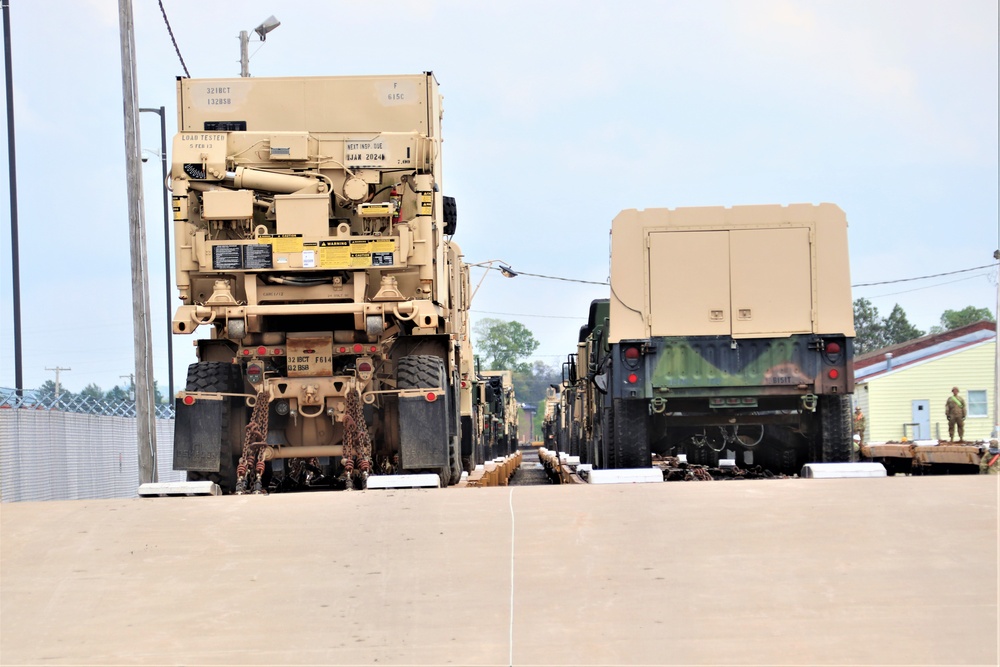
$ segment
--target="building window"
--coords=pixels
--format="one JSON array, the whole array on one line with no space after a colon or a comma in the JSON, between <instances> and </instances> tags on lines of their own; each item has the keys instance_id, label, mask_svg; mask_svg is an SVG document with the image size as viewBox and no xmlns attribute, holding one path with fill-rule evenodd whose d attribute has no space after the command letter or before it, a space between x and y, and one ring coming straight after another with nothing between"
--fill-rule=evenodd
<instances>
[{"instance_id":1,"label":"building window","mask_svg":"<svg viewBox=\"0 0 1000 667\"><path fill-rule=\"evenodd\" d=\"M985 390L970 390L968 393L968 417L988 417L987 394Z\"/></svg>"}]
</instances>

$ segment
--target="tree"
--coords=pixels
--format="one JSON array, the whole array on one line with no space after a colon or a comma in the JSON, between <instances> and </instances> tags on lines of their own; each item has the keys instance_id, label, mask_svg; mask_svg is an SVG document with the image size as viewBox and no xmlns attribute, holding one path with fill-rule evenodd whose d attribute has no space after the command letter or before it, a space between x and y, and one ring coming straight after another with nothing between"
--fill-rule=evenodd
<instances>
[{"instance_id":1,"label":"tree","mask_svg":"<svg viewBox=\"0 0 1000 667\"><path fill-rule=\"evenodd\" d=\"M99 386L94 383L90 383L80 392L80 396L94 400L99 401L103 400L105 395L104 391Z\"/></svg>"},{"instance_id":2,"label":"tree","mask_svg":"<svg viewBox=\"0 0 1000 667\"><path fill-rule=\"evenodd\" d=\"M944 330L950 330L985 320L991 322L995 321L991 311L987 308L977 308L971 305L961 310L945 310L941 316L940 323Z\"/></svg>"},{"instance_id":3,"label":"tree","mask_svg":"<svg viewBox=\"0 0 1000 667\"><path fill-rule=\"evenodd\" d=\"M903 308L896 303L887 318L880 317L877 307L873 306L870 301L864 298L860 298L854 301L854 316L856 333L855 344L855 353L861 355L885 347L905 342L924 335L924 332L918 329L909 322Z\"/></svg>"},{"instance_id":4,"label":"tree","mask_svg":"<svg viewBox=\"0 0 1000 667\"><path fill-rule=\"evenodd\" d=\"M886 346L887 340L884 321L880 318L877 307L873 306L869 300L864 298L854 300L854 320L856 335L854 344L856 354L860 355Z\"/></svg>"},{"instance_id":5,"label":"tree","mask_svg":"<svg viewBox=\"0 0 1000 667\"><path fill-rule=\"evenodd\" d=\"M517 321L503 321L493 318L485 318L477 323L474 329L477 339L477 348L487 370L510 370L523 373L529 371L530 367L524 360L538 348L539 344L530 331Z\"/></svg>"},{"instance_id":6,"label":"tree","mask_svg":"<svg viewBox=\"0 0 1000 667\"><path fill-rule=\"evenodd\" d=\"M883 321L885 336L889 345L897 344L918 338L924 335L923 331L918 329L909 322L905 312L899 304L895 305L889 316Z\"/></svg>"}]
</instances>

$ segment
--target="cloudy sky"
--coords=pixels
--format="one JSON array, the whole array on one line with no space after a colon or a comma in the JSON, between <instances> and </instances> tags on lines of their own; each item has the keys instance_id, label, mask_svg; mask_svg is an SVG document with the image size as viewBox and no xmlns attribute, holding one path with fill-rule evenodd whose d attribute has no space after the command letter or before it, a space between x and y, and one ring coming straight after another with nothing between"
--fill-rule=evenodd
<instances>
[{"instance_id":1,"label":"cloudy sky","mask_svg":"<svg viewBox=\"0 0 1000 667\"><path fill-rule=\"evenodd\" d=\"M297 2L162 0L181 54L192 77L238 76L238 35L275 13L282 24L263 43L251 42L250 73L259 76L436 73L445 101L444 192L458 199L459 223L457 238L469 263L501 258L518 271L599 282L607 280L609 221L623 208L836 202L849 216L852 284L899 280L990 265L998 242L998 21L996 0L815 2L775 1L543 1ZM16 133L24 378L27 389L39 386L60 366L65 387L76 392L92 381L107 390L134 370L118 8L116 0L10 0ZM607 287L523 276L510 280L490 271L473 305L474 316L521 320L539 339L538 358L554 366L572 349L591 300L607 295ZM899 302L915 325L927 330L947 308L996 307L996 270L988 268L931 279L855 288L854 297L868 297L885 315ZM133 0L141 107L167 107L168 142L176 126L175 78L184 73L156 0ZM144 168L156 377L166 386L166 299L159 161L154 154ZM14 386L8 161L2 160L0 262L0 386ZM174 338L176 384L194 358L189 337ZM142 147L159 151L159 118L142 114Z\"/></svg>"}]
</instances>

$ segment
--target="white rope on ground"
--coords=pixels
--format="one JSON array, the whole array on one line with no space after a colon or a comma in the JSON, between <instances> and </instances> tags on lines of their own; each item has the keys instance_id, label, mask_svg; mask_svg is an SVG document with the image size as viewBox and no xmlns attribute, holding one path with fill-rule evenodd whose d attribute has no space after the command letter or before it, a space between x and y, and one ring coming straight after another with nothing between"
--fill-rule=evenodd
<instances>
[{"instance_id":1,"label":"white rope on ground","mask_svg":"<svg viewBox=\"0 0 1000 667\"><path fill-rule=\"evenodd\" d=\"M510 616L509 639L509 666L513 667L513 644L514 622L514 530L515 526L514 521L513 494L513 490L511 487L509 495L509 504L511 519L511 558L510 581Z\"/></svg>"}]
</instances>

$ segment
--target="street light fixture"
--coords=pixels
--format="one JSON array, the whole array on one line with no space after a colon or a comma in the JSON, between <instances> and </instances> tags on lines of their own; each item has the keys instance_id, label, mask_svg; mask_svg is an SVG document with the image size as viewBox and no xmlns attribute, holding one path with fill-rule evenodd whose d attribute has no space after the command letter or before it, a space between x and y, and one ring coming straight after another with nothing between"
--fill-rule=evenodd
<instances>
[{"instance_id":1,"label":"street light fixture","mask_svg":"<svg viewBox=\"0 0 1000 667\"><path fill-rule=\"evenodd\" d=\"M241 56L240 60L241 66L241 77L249 77L248 63L249 59L248 51L249 37L248 31L241 31L239 35L240 42ZM280 25L280 21L276 17L272 15L255 28L254 31L259 37L261 42L266 41L266 35Z\"/></svg>"},{"instance_id":2,"label":"street light fixture","mask_svg":"<svg viewBox=\"0 0 1000 667\"><path fill-rule=\"evenodd\" d=\"M467 265L470 267L484 267L488 269L492 269L494 264L499 264L498 269L503 276L507 278L516 278L518 274L509 267L510 263L499 259L495 259ZM478 292L480 287L488 274L487 270L478 282L470 300L470 304Z\"/></svg>"}]
</instances>

